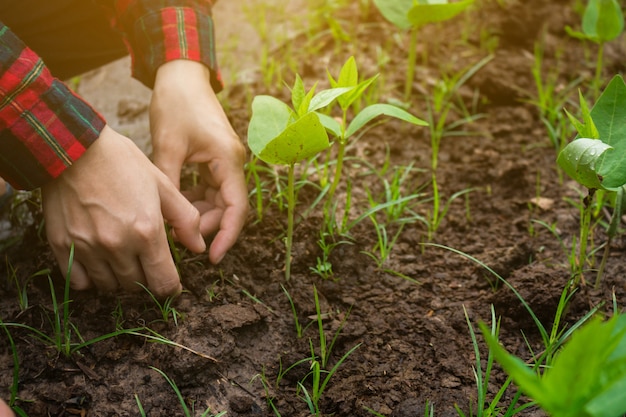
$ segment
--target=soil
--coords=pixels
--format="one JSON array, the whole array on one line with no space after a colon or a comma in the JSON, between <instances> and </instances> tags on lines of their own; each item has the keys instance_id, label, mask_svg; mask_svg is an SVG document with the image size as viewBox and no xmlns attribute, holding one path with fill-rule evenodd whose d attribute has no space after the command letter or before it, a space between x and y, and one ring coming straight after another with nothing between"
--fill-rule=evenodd
<instances>
[{"instance_id":1,"label":"soil","mask_svg":"<svg viewBox=\"0 0 626 417\"><path fill-rule=\"evenodd\" d=\"M320 401L321 414L339 416L422 416L428 400L437 416L456 416L455 406L467 414L476 409L475 354L468 322L476 331L479 320L491 324L491 307L501 320L500 340L509 351L527 360L543 346L537 327L517 296L482 266L450 250L429 244L425 223L417 221L405 224L387 260L380 266L366 253L376 245L376 231L367 218L350 231L349 244L338 245L330 255L334 276L326 280L311 271L321 253L317 240L324 221L320 206L300 219L295 230L292 277L285 282L283 234L287 223L271 177L263 177L267 187L261 220L254 207L239 241L219 266L211 266L205 256L184 255L179 267L186 291L172 305L181 316L165 321L147 294L99 295L93 292L70 292L71 321L86 341L115 330L117 325L127 328L146 326L188 349L152 342L144 337L125 335L98 342L67 357L21 328L9 327L19 358L19 405L30 416L139 416L138 397L147 416L184 416L180 401L166 380L151 367L158 368L174 380L188 406L197 410L226 411L228 416L310 416L298 383L311 390L310 367L311 348L320 355L314 293L316 289L328 344L336 334L326 369L330 369L355 346L333 375ZM579 228L580 190L556 169L556 154L535 106L529 102L536 91L531 71L535 41L544 42L545 71L555 71L557 89L563 89L579 77L592 78L594 47L568 37L563 29L580 21L569 1L519 0L498 5L494 0L444 25L423 28L419 47L431 64L418 67L411 110L423 118L427 113L422 91L430 92L443 67L457 72L485 58L488 43L497 39L491 60L459 90L467 109L483 116L463 128L465 134L443 138L436 175L444 200L465 189L471 192L453 201L431 242L469 254L492 269L518 291L547 329L552 324L559 299L571 276L568 255ZM385 52L384 88L379 89L380 100L400 100L408 41L372 8L364 11L355 3L340 11L340 22L356 31L352 41L339 43L327 31L313 38L295 34L284 46L271 50L277 61L292 59L308 85L325 78L327 66L334 72L354 52L362 74L373 75ZM424 196L409 205L415 214L426 216L431 207L429 130L390 120L371 129L350 147L346 178L352 179L352 219L367 209L367 192L381 202L384 194L382 177L390 181L397 168L412 165L402 188L406 196L420 189ZM2 271L0 314L5 323L23 323L52 336L52 303L48 279L32 274L50 267L58 299L63 299L63 279L39 229L40 213L29 205L30 225L24 227L22 240L4 250L21 286L26 288L28 307L21 310L15 284L8 271ZM561 326L570 326L596 306L609 315L614 294L619 306L625 303L624 254L626 242L622 236L613 239L600 288L594 289L595 272L585 273L586 282L572 298ZM283 85L267 88L258 74L228 87L222 97L234 127L245 140L249 116L249 94L274 94L286 99ZM0 394L8 398L14 370L8 338L1 337ZM624 38L606 45L605 79L623 70ZM311 206L319 194L314 175L299 191L298 213ZM492 398L507 377L496 367L490 381L488 398ZM608 241L603 227L597 226L592 241L597 249ZM298 337L287 292L292 299L298 320L304 326L302 337ZM506 408L517 391L511 386L500 403ZM544 415L534 406L519 413L528 416ZM488 352L477 335L483 367ZM576 109L577 94L572 90L567 106ZM389 237L398 231L398 223L388 223ZM461 118L453 111L450 122ZM554 226L553 231L535 221Z\"/></svg>"}]
</instances>

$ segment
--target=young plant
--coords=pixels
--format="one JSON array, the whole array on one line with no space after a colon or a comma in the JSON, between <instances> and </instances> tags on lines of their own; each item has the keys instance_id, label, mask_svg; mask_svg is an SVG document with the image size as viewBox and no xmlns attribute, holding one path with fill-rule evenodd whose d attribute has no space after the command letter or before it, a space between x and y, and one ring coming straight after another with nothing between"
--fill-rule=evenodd
<instances>
[{"instance_id":1,"label":"young plant","mask_svg":"<svg viewBox=\"0 0 626 417\"><path fill-rule=\"evenodd\" d=\"M484 324L480 325L485 340L496 359L522 390L552 416L559 417L618 417L626 414L626 397L623 395L626 389L626 315L616 315L605 322L596 317L574 332L547 369L541 375L535 370L531 370L525 362L509 353L499 344L496 336L490 332Z\"/></svg>"},{"instance_id":2,"label":"young plant","mask_svg":"<svg viewBox=\"0 0 626 417\"><path fill-rule=\"evenodd\" d=\"M557 164L570 176L590 192L583 202L585 207L580 227L578 270L573 281L574 288L580 282L587 257L587 244L591 220L592 200L596 190L605 190L609 192L617 193L616 201L622 202L626 180L626 85L622 77L617 75L611 81L590 111L585 99L580 93L580 104L583 120L579 121L568 113L569 118L579 134L577 138L565 147L558 155ZM608 230L611 237L615 234L622 214L622 207L620 203L613 213L612 227ZM596 279L597 287L601 278L601 270Z\"/></svg>"},{"instance_id":3,"label":"young plant","mask_svg":"<svg viewBox=\"0 0 626 417\"><path fill-rule=\"evenodd\" d=\"M324 315L321 311L318 293L316 287L314 287L314 297L316 312L316 319L318 327L319 337L319 355L316 354L311 340L310 347L311 352L310 361L310 371L303 380L298 382L298 392L307 405L311 414L316 416L322 416L319 403L325 391L327 385L340 366L354 351L360 347L360 343L354 346L343 355L330 370L326 370L335 343L347 319L349 312L345 316L329 344L323 328L323 319ZM305 380L311 377L311 387L309 391L304 384Z\"/></svg>"},{"instance_id":4,"label":"young plant","mask_svg":"<svg viewBox=\"0 0 626 417\"><path fill-rule=\"evenodd\" d=\"M582 20L582 32L576 31L567 25L566 30L569 35L582 40L588 40L598 44L598 49L596 61L595 76L593 82L593 97L597 98L600 90L602 70L603 66L603 56L605 44L615 39L623 32L624 26L624 15L620 5L617 0L589 0L584 12Z\"/></svg>"},{"instance_id":5,"label":"young plant","mask_svg":"<svg viewBox=\"0 0 626 417\"><path fill-rule=\"evenodd\" d=\"M285 264L285 277L288 282L291 275L291 256L294 220L294 212L296 201L294 181L295 175L295 164L303 160L311 158L330 146L328 135L316 111L327 106L339 96L352 89L350 88L336 88L325 90L315 94L315 86L307 92L301 78L297 75L295 83L291 92L293 109L281 101L271 96L261 95L254 98L252 105L252 116L248 130L248 143L251 150L258 158L269 164L282 165L288 165L287 200L288 204Z\"/></svg>"},{"instance_id":6,"label":"young plant","mask_svg":"<svg viewBox=\"0 0 626 417\"><path fill-rule=\"evenodd\" d=\"M171 305L177 297L168 297L163 301L159 300L147 287L140 283L136 283L146 291L154 303L158 312L161 314L161 319L163 323L169 323L170 315L176 327L178 327L178 319L183 315Z\"/></svg>"},{"instance_id":7,"label":"young plant","mask_svg":"<svg viewBox=\"0 0 626 417\"><path fill-rule=\"evenodd\" d=\"M449 3L448 0L374 0L374 3L386 19L402 30L410 30L410 37L407 67L404 91L404 100L408 102L411 95L417 60L417 50L418 32L420 28L430 23L436 23L446 21L451 19L458 15L474 3L474 0L464 0L454 3Z\"/></svg>"},{"instance_id":8,"label":"young plant","mask_svg":"<svg viewBox=\"0 0 626 417\"><path fill-rule=\"evenodd\" d=\"M427 126L428 123L412 115L403 109L389 104L379 103L370 105L357 112L351 122L347 122L348 110L359 103L364 93L378 77L377 75L359 82L359 74L354 57L350 57L342 67L336 81L329 72L328 76L332 87L337 88L349 88L348 92L338 97L337 102L342 112L341 122L329 116L320 115L322 123L336 138L338 149L337 162L333 179L328 195L329 200L332 201L342 173L346 145L351 137L374 119L380 116L386 116L393 117L418 126Z\"/></svg>"},{"instance_id":9,"label":"young plant","mask_svg":"<svg viewBox=\"0 0 626 417\"><path fill-rule=\"evenodd\" d=\"M174 391L176 395L183 410L185 417L195 417L196 415L195 408L192 402L191 408L187 405L186 401L176 383L166 374L161 370L155 367L150 366L150 368L160 374L168 383ZM211 411L210 407L200 414L201 417L220 417L226 415L226 411L223 411L217 414L208 414L212 412ZM141 404L137 395L135 395L136 401L140 410L141 415L145 415Z\"/></svg>"}]
</instances>

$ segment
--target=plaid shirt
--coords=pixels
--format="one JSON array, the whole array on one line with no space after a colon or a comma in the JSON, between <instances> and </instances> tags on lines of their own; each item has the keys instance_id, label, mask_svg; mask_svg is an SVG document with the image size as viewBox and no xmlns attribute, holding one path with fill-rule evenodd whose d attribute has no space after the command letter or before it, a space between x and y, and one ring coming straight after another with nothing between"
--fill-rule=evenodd
<instances>
[{"instance_id":1,"label":"plaid shirt","mask_svg":"<svg viewBox=\"0 0 626 417\"><path fill-rule=\"evenodd\" d=\"M105 124L104 118L50 73L40 58L4 25L0 22L0 176L17 188L24 189L36 188L55 178L81 156L98 137ZM148 86L152 88L157 68L163 63L177 59L188 59L204 63L211 69L211 81L216 91L222 88L215 56L213 25L211 17L211 0L97 0L109 11L112 25L121 31L132 58L132 75Z\"/></svg>"}]
</instances>

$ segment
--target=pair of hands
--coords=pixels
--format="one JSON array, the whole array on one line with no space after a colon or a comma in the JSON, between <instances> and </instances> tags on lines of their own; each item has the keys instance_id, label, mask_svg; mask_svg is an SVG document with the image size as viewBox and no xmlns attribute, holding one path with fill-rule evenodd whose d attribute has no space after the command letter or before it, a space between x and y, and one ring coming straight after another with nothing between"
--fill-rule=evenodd
<instances>
[{"instance_id":1,"label":"pair of hands","mask_svg":"<svg viewBox=\"0 0 626 417\"><path fill-rule=\"evenodd\" d=\"M179 293L182 289L177 271L170 253L165 231L164 220L170 225L177 239L191 251L199 253L207 250L203 237L216 232L209 249L209 258L212 263L218 263L235 242L244 224L248 208L247 190L243 168L246 152L228 120L210 85L208 69L202 64L190 61L176 60L162 65L157 73L150 109L151 129L154 153L152 162L128 139L107 126L81 158L56 179L42 188L44 215L48 240L62 270L67 273L70 247L74 244L75 252L70 278L73 289L86 289L94 286L101 290L112 291L120 286L129 290L138 289L137 281L147 286L156 295L162 297ZM183 163L199 163L200 185L192 190L180 193L180 174Z\"/></svg>"}]
</instances>

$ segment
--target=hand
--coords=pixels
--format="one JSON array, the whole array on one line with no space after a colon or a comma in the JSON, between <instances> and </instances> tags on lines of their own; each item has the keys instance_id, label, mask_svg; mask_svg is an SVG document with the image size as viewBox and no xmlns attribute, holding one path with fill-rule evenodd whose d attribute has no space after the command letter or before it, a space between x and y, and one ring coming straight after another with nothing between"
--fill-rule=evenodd
<instances>
[{"instance_id":1,"label":"hand","mask_svg":"<svg viewBox=\"0 0 626 417\"><path fill-rule=\"evenodd\" d=\"M146 285L157 296L161 297L175 294L181 291L179 276L170 253L164 226L164 218L171 225L179 240L192 251L203 252L206 247L199 228L199 212L180 193L167 177L128 139L106 126L99 137L79 159L56 179L42 187L43 208L48 240L63 272L67 274L70 246L74 244L75 252L70 279L72 287L80 290L95 286L101 290L112 291L120 285L126 289L137 289L136 281Z\"/></svg>"},{"instance_id":2,"label":"hand","mask_svg":"<svg viewBox=\"0 0 626 417\"><path fill-rule=\"evenodd\" d=\"M153 147L153 161L172 181L179 189L181 169L184 163L199 163L200 185L184 193L201 213L200 230L204 236L217 232L210 246L208 259L216 265L234 244L244 224L248 210L248 196L243 167L246 156L245 149L229 122L211 86L208 68L201 63L185 60L175 60L164 64L158 69L150 108L150 118Z\"/></svg>"}]
</instances>

